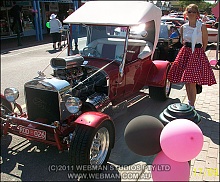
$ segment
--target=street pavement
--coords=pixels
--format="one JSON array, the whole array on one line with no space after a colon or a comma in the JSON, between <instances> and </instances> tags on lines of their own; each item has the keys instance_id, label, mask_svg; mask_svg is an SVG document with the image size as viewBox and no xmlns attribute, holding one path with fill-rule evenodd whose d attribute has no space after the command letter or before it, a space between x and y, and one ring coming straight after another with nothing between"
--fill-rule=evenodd
<instances>
[{"instance_id":1,"label":"street pavement","mask_svg":"<svg viewBox=\"0 0 220 182\"><path fill-rule=\"evenodd\" d=\"M108 177L108 179L104 179L97 176L97 179L91 181L103 181L108 180L113 181L152 181L152 177L150 171L150 166L155 156L143 157L145 156L139 156L130 151L125 144L123 136L124 130L129 121L135 117L141 115L150 115L158 118L158 113L162 112L167 105L178 102L188 103L184 86L180 84L174 84L171 92L169 100L162 104L151 100L148 98L142 101L133 107L128 109L127 113L119 116L116 120L116 133L118 133L116 137L116 143L114 149L113 149L108 163L110 167L110 171L104 171L103 176ZM213 71L217 80L217 84L210 86L203 86L203 90L202 93L197 95L197 99L195 105L196 110L201 116L201 122L199 125L203 133L204 139L203 147L200 153L190 163L191 170L190 175L190 181L219 181L219 70L213 67ZM1 158L1 181L5 181L14 180L19 181L32 180L36 181L36 179L41 180L49 180L66 181L66 179L62 177L58 178L55 174L42 179L34 178L33 175L39 175L32 171L40 165L31 166L30 164L29 168L20 165L16 166L19 170L12 172L13 170L10 165L3 167L4 163ZM48 45L51 41L50 37L47 35L43 41L36 41L34 37L27 39L22 38L22 46L17 47L16 39L12 39L7 42L6 40L1 41L1 53L33 46L36 45ZM9 146L9 152L5 149L12 157L11 160L13 160L25 163L25 157L30 157L29 155L18 153L17 159L14 149L19 146ZM210 60L216 58L216 46L212 45L207 49L206 54ZM28 147L27 141L19 137L12 135L15 138L21 143L25 143ZM106 175L113 171L111 167L113 165L115 173L111 175ZM118 173L122 177L119 179L115 179L114 175L117 176ZM52 153L44 154L47 152L43 152L42 156L51 154ZM52 164L55 157L52 157L52 161L48 164ZM2 148L6 142L2 140ZM33 151L27 150L28 154ZM36 152L32 157L37 156ZM39 155L36 160L40 160ZM139 166L146 166L141 168L141 171ZM133 176L129 174L138 174ZM64 155L59 158L63 159ZM33 157L31 161L35 161ZM33 170L28 169L33 167ZM151 108L157 108L156 110ZM10 159L8 159L10 163Z\"/></svg>"},{"instance_id":2,"label":"street pavement","mask_svg":"<svg viewBox=\"0 0 220 182\"><path fill-rule=\"evenodd\" d=\"M218 83L212 86L203 86L203 90L202 93L197 95L197 99L195 104L195 108L202 117L202 121L199 126L203 132L204 140L203 146L202 150L196 158L191 161L191 174L190 181L219 181L219 70L213 69L217 82ZM216 59L216 47L212 46L209 50L206 51L206 55L208 56L209 60ZM184 99L183 102L187 104L187 99Z\"/></svg>"}]
</instances>

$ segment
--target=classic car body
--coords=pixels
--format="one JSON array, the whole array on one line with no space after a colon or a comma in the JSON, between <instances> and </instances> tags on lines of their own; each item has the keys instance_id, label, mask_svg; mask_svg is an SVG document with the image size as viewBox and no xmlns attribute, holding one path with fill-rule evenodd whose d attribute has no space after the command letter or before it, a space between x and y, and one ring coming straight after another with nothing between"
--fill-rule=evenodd
<instances>
[{"instance_id":1,"label":"classic car body","mask_svg":"<svg viewBox=\"0 0 220 182\"><path fill-rule=\"evenodd\" d=\"M85 44L79 44L79 50L80 54L59 58L52 58L50 64L53 69L52 77L48 77L41 72L36 78L27 82L24 86L27 112L22 111L21 107L16 101L19 92L14 88L6 88L4 95L1 95L1 128L4 135L8 133L13 133L22 137L51 145L55 145L60 150L64 150L69 149L70 159L70 164L77 167L73 170L78 173L77 166L82 165L104 165L108 160L111 150L114 145L115 130L113 120L114 114L117 109L123 110L148 94L140 91L143 88L149 88L149 92L150 98L164 101L170 93L171 85L167 79L167 74L170 66L170 62L165 60L153 60L159 37L161 10L151 3L130 1L128 2L112 1L91 1L86 3L76 11L64 20L64 23L75 24L81 24L87 27L87 35ZM118 27L123 27L127 32L123 35L115 35L114 30ZM18 108L19 112L15 112L14 108Z\"/></svg>"},{"instance_id":2,"label":"classic car body","mask_svg":"<svg viewBox=\"0 0 220 182\"><path fill-rule=\"evenodd\" d=\"M177 26L175 27L180 28L181 25L187 22L188 21L183 19L185 18L179 18L167 16L163 16L162 18L161 16L161 20L162 22L167 24ZM208 36L208 42L212 43L213 42L217 42L218 34L218 30L214 28L208 28L207 26Z\"/></svg>"}]
</instances>

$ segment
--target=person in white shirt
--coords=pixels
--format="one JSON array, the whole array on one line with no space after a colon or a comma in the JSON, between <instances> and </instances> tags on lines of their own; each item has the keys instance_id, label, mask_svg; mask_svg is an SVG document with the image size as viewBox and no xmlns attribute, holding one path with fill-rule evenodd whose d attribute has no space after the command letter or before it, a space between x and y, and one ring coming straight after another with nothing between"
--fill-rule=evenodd
<instances>
[{"instance_id":1,"label":"person in white shirt","mask_svg":"<svg viewBox=\"0 0 220 182\"><path fill-rule=\"evenodd\" d=\"M61 33L60 31L62 27L62 24L59 19L56 18L57 15L53 14L51 14L50 19L50 33L52 37L53 45L53 49L56 50L56 44L58 41L58 49L61 50Z\"/></svg>"},{"instance_id":2,"label":"person in white shirt","mask_svg":"<svg viewBox=\"0 0 220 182\"><path fill-rule=\"evenodd\" d=\"M208 15L207 12L205 12L203 17L202 18L202 22L205 23L210 20L207 15Z\"/></svg>"}]
</instances>

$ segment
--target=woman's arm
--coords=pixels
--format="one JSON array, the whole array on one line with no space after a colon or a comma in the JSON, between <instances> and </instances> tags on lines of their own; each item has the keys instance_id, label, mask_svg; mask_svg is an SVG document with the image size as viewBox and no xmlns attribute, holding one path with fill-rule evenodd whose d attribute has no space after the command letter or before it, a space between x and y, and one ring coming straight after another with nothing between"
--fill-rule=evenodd
<instances>
[{"instance_id":1,"label":"woman's arm","mask_svg":"<svg viewBox=\"0 0 220 182\"><path fill-rule=\"evenodd\" d=\"M202 28L202 38L203 48L205 52L206 50L206 49L208 42L208 34L207 30L206 25L203 24L201 30Z\"/></svg>"},{"instance_id":2,"label":"woman's arm","mask_svg":"<svg viewBox=\"0 0 220 182\"><path fill-rule=\"evenodd\" d=\"M180 40L182 44L184 43L183 40L183 26L181 26L180 29Z\"/></svg>"}]
</instances>

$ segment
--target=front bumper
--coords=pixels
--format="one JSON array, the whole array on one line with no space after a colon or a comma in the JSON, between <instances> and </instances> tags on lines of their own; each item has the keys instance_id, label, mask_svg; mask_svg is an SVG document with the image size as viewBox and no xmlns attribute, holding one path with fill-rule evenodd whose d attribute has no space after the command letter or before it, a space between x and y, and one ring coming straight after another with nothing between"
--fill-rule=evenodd
<instances>
[{"instance_id":1,"label":"front bumper","mask_svg":"<svg viewBox=\"0 0 220 182\"><path fill-rule=\"evenodd\" d=\"M64 133L61 132L60 128L52 125L44 124L42 119L38 121L34 121L28 120L29 119L23 117L9 116L7 114L6 119L2 118L3 122L2 126L1 126L3 130L3 134L6 135L9 133L11 133L28 139L55 146L61 151L68 148L67 144L62 142L62 141L64 137Z\"/></svg>"}]
</instances>

